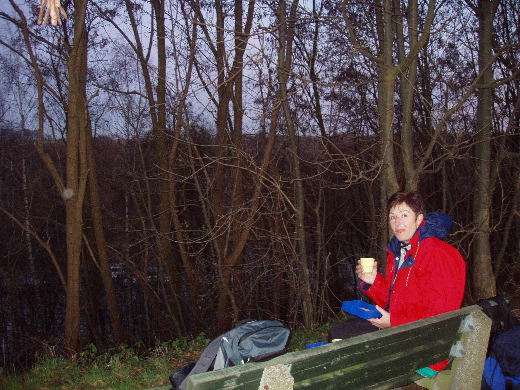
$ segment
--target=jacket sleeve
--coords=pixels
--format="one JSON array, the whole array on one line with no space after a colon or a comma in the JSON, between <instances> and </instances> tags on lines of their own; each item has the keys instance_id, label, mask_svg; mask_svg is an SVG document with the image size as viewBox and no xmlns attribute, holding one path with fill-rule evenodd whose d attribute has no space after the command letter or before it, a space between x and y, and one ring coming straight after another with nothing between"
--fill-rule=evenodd
<instances>
[{"instance_id":1,"label":"jacket sleeve","mask_svg":"<svg viewBox=\"0 0 520 390\"><path fill-rule=\"evenodd\" d=\"M388 300L389 296L389 292L390 284L393 273L393 267L388 265L392 264L393 260L391 255L387 256L387 268L386 273L387 277L385 278L382 274L378 272L375 280L373 284L362 282L360 287L362 292L363 292L370 298L379 306L384 309L387 307ZM388 274L392 273L392 275Z\"/></svg>"}]
</instances>

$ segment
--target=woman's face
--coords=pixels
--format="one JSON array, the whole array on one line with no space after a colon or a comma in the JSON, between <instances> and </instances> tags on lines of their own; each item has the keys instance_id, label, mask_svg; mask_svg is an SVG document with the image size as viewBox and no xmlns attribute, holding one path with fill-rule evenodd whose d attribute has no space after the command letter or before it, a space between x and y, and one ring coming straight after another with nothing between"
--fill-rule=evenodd
<instances>
[{"instance_id":1,"label":"woman's face","mask_svg":"<svg viewBox=\"0 0 520 390\"><path fill-rule=\"evenodd\" d=\"M398 240L405 243L409 243L411 239L423 220L423 214L415 214L409 206L405 203L401 203L390 209L389 216L389 220L390 226Z\"/></svg>"}]
</instances>

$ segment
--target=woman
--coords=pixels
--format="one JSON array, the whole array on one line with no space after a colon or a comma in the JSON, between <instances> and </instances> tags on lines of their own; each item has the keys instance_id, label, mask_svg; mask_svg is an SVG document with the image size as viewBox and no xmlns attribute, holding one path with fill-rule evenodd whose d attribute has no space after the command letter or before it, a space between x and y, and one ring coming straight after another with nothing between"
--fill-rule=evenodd
<instances>
[{"instance_id":1,"label":"woman","mask_svg":"<svg viewBox=\"0 0 520 390\"><path fill-rule=\"evenodd\" d=\"M452 224L452 218L440 212L433 212L426 215L424 199L415 191L394 193L388 200L389 223L394 235L387 247L387 258L386 277L378 272L377 265L371 273L364 273L359 262L356 268L356 274L361 280L360 289L376 303L377 310L381 313L381 317L367 320L370 324L361 325L355 319L352 323L356 329L349 329L348 322L333 326L329 332L329 339L341 339L361 333L403 324L458 309L462 303L465 285L465 262L457 249L441 240L447 236ZM430 367L436 371L441 370L447 363L443 362Z\"/></svg>"}]
</instances>

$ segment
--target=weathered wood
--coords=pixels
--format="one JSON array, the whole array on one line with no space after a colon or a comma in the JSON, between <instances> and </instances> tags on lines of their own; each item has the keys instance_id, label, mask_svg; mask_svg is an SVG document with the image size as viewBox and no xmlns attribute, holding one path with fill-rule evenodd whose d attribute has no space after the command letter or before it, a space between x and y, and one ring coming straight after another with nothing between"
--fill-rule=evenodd
<instances>
[{"instance_id":1,"label":"weathered wood","mask_svg":"<svg viewBox=\"0 0 520 390\"><path fill-rule=\"evenodd\" d=\"M466 379L461 376L461 371L475 367L472 371L480 380L483 363L480 350L474 341L475 337L482 337L489 333L489 324L477 314L476 320L479 336L463 336L459 331L461 322L471 314L477 312L481 314L479 306L471 306L459 310L396 327L367 334L307 350L289 353L266 362L248 364L191 376L188 380L188 390L258 389L264 368L274 365L286 365L294 379L294 389L304 388L309 390L346 389L390 389L412 382L420 377L416 370L447 359L454 343L461 340L466 344L467 354L475 348L479 350L477 358L463 360L461 363L454 362L454 371L458 376L457 382L463 381L465 389L475 388L466 386ZM462 368L458 370L456 363L460 364Z\"/></svg>"}]
</instances>

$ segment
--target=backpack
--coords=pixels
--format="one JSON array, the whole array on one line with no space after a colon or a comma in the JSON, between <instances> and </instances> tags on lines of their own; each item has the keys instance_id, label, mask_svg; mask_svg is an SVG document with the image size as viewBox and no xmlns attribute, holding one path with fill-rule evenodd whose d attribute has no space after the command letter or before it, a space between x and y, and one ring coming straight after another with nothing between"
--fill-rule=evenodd
<instances>
[{"instance_id":1,"label":"backpack","mask_svg":"<svg viewBox=\"0 0 520 390\"><path fill-rule=\"evenodd\" d=\"M492 322L486 358L484 366L481 390L520 390L520 322L514 315L510 309L507 302L504 298L498 296L491 298L478 301L477 304L483 308L484 313L492 319Z\"/></svg>"},{"instance_id":2,"label":"backpack","mask_svg":"<svg viewBox=\"0 0 520 390\"><path fill-rule=\"evenodd\" d=\"M283 354L287 351L287 346L290 334L290 330L278 321L268 320L249 320L238 323L236 327L211 341L202 353L198 361L190 364L170 375L170 381L174 390L186 390L188 376L208 371L215 370L251 362L265 361Z\"/></svg>"}]
</instances>

